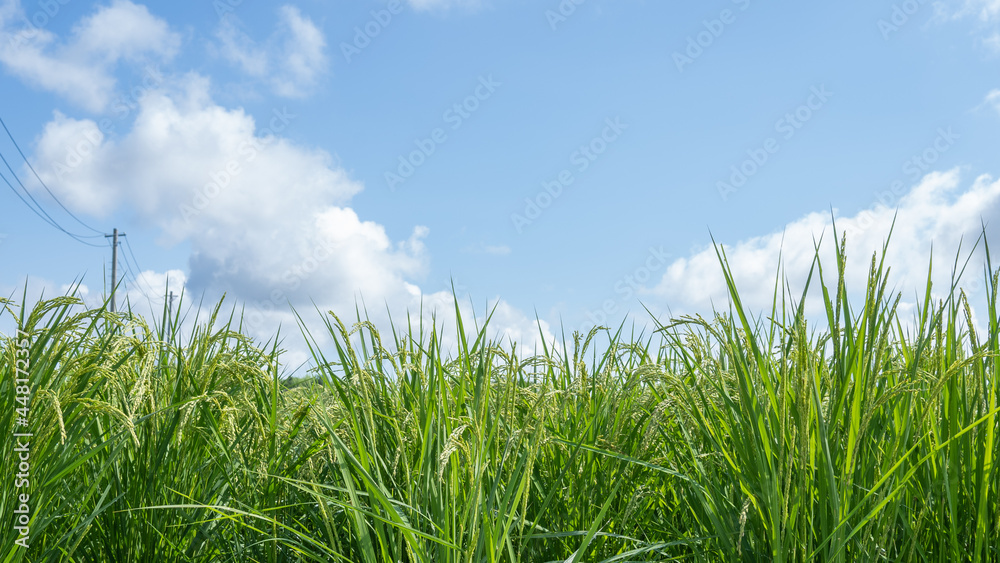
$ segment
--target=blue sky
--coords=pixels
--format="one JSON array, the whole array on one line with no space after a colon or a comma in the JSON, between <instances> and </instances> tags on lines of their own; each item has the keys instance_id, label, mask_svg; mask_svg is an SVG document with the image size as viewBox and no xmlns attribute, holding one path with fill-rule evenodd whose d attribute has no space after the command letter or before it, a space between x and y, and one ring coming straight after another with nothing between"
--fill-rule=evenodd
<instances>
[{"instance_id":1,"label":"blue sky","mask_svg":"<svg viewBox=\"0 0 1000 563\"><path fill-rule=\"evenodd\" d=\"M848 235L859 281L898 208L894 263L900 288L921 282L931 245L946 256L994 215L1000 195L1000 4L995 0L812 3L729 0L686 4L629 0L422 0L272 3L228 1L159 3L1 0L0 10L0 115L58 203L41 187L7 138L0 139L0 150L33 197L66 230L94 236L61 209L59 202L100 233L124 230L136 257L126 270L126 293L131 302L157 308L166 282L214 300L223 293L259 312L259 334L292 322L287 304L351 312L357 298L399 316L424 304L449 308L452 280L463 303L500 304L496 327L521 340L533 339L536 314L550 333L620 320L646 306L659 315L706 311L723 297L710 237L728 247L741 286L760 303L768 301L779 256L793 285L810 264L813 237L829 231L831 208ZM24 286L56 293L81 278L91 304L103 295L111 249L101 236L86 247L40 220L0 181L0 287L7 295Z\"/></svg>"}]
</instances>

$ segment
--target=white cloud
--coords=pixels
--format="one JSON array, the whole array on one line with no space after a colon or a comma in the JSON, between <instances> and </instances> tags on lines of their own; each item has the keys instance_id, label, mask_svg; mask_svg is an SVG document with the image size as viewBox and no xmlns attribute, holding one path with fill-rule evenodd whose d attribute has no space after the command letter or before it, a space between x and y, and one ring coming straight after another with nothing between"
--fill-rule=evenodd
<instances>
[{"instance_id":1,"label":"white cloud","mask_svg":"<svg viewBox=\"0 0 1000 563\"><path fill-rule=\"evenodd\" d=\"M171 31L164 21L152 15L145 6L137 5L127 0L115 0L77 23L63 43L51 32L24 24L19 26L9 25L24 13L16 0L8 0L0 11L0 62L8 71L35 86L55 93L90 111L99 112L107 108L117 83L113 73L120 61L139 63L150 60L162 61L171 59L179 49L181 37Z\"/></svg>"},{"instance_id":2,"label":"white cloud","mask_svg":"<svg viewBox=\"0 0 1000 563\"><path fill-rule=\"evenodd\" d=\"M1000 114L1000 89L994 89L986 96L983 103L980 107L986 106L992 108Z\"/></svg>"},{"instance_id":3,"label":"white cloud","mask_svg":"<svg viewBox=\"0 0 1000 563\"><path fill-rule=\"evenodd\" d=\"M257 45L239 26L238 20L231 15L223 18L216 32L216 37L219 41L218 50L223 57L236 66L243 72L254 77L261 78L267 75L269 67L268 54L265 49Z\"/></svg>"},{"instance_id":4,"label":"white cloud","mask_svg":"<svg viewBox=\"0 0 1000 563\"><path fill-rule=\"evenodd\" d=\"M187 241L191 247L188 275L178 282L191 294L216 299L224 293L246 306L248 329L265 339L280 326L297 333L289 302L311 319L312 305L352 316L356 302L362 298L372 306L373 319L385 321L387 309L395 314L420 311L422 300L430 315L430 305L441 306L445 315L455 309L450 293L426 294L416 285L428 269L429 259L424 243L430 230L417 225L405 240L393 240L382 225L362 219L348 204L363 187L349 177L328 152L303 146L264 131L264 127L278 133L303 118L278 108L258 120L241 110L223 108L211 100L208 80L193 74L150 91L142 98L131 130L116 139L101 138L93 121L56 114L36 141L36 168L59 199L74 211L99 216L125 210L143 224L159 231L165 244ZM535 322L500 301L495 329L513 337L535 339ZM162 303L163 280L150 272L141 275L135 289ZM71 159L83 139L87 156ZM141 304L145 298L130 292L131 302ZM298 346L295 357L304 360L302 346Z\"/></svg>"},{"instance_id":5,"label":"white cloud","mask_svg":"<svg viewBox=\"0 0 1000 563\"><path fill-rule=\"evenodd\" d=\"M287 5L280 8L278 26L274 33L262 44L255 42L241 27L240 21L233 15L225 16L216 32L218 53L250 77L267 82L276 94L286 97L294 98L306 96L314 90L319 79L326 70L328 63L325 53L326 41L324 35L310 19L303 16L297 8Z\"/></svg>"},{"instance_id":6,"label":"white cloud","mask_svg":"<svg viewBox=\"0 0 1000 563\"><path fill-rule=\"evenodd\" d=\"M16 18L21 13L19 1L17 0L5 0L0 3L0 29L5 28L8 21Z\"/></svg>"},{"instance_id":7,"label":"white cloud","mask_svg":"<svg viewBox=\"0 0 1000 563\"><path fill-rule=\"evenodd\" d=\"M1000 19L1000 0L966 0L963 8L960 13L964 15L970 14L974 15L984 22L991 22Z\"/></svg>"},{"instance_id":8,"label":"white cloud","mask_svg":"<svg viewBox=\"0 0 1000 563\"><path fill-rule=\"evenodd\" d=\"M977 36L985 47L995 52L1000 52L1000 30L996 27L1000 22L1000 0L960 0L958 8L952 8L943 4L936 6L941 20L973 18L979 21Z\"/></svg>"},{"instance_id":9,"label":"white cloud","mask_svg":"<svg viewBox=\"0 0 1000 563\"><path fill-rule=\"evenodd\" d=\"M128 269L124 287L126 292L123 298L140 306L144 304L150 305L151 310L142 312L151 318L150 313L158 315L161 311L166 297L170 291L176 296L181 295L187 284L187 276L185 272L175 269L160 273L150 270L136 271ZM132 265L128 258L123 258L131 269Z\"/></svg>"},{"instance_id":10,"label":"white cloud","mask_svg":"<svg viewBox=\"0 0 1000 563\"><path fill-rule=\"evenodd\" d=\"M1000 32L996 32L983 39L983 44L990 49L996 52L1000 53Z\"/></svg>"},{"instance_id":11,"label":"white cloud","mask_svg":"<svg viewBox=\"0 0 1000 563\"><path fill-rule=\"evenodd\" d=\"M128 0L113 0L110 6L103 7L92 15L80 21L73 28L73 37L72 50L103 58L106 63L112 64L120 59L133 60L140 60L148 54L171 58L176 54L180 46L180 36L172 32L165 21L151 15L146 6L137 5Z\"/></svg>"},{"instance_id":12,"label":"white cloud","mask_svg":"<svg viewBox=\"0 0 1000 563\"><path fill-rule=\"evenodd\" d=\"M967 251L981 232L984 220L996 238L997 224L991 224L1000 203L1000 182L981 176L967 190L959 191L960 173L955 171L929 174L900 201L885 263L892 268L891 280L907 300L924 287L929 259L933 251L935 259L935 288L945 290L954 258L961 241ZM792 290L801 292L814 256L814 242L824 237L820 254L827 283L835 283L834 239L829 213L811 213L787 225L784 230L723 246L743 302L756 311L769 310L773 294L776 271L779 260ZM710 312L713 306L724 310L728 302L726 287L714 248L707 248L671 263L657 286L648 290L646 299L672 308L674 314ZM836 218L838 233L846 233L848 262L846 281L849 292L856 296L863 295L871 256L882 249L897 210L879 205L852 216ZM978 283L979 269L974 268L965 278L973 287ZM819 311L813 301L813 312Z\"/></svg>"}]
</instances>

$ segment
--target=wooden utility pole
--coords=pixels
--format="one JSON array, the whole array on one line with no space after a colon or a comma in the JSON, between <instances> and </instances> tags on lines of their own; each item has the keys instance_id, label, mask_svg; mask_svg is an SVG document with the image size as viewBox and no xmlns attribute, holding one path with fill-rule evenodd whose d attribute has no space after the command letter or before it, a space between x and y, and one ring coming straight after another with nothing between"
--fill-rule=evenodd
<instances>
[{"instance_id":1,"label":"wooden utility pole","mask_svg":"<svg viewBox=\"0 0 1000 563\"><path fill-rule=\"evenodd\" d=\"M118 240L119 236L124 237L126 233L119 233L116 227L111 235L105 235L106 238L112 238L112 265L111 288L110 310L112 313L116 312L116 298L115 298L117 282L117 249L119 244Z\"/></svg>"}]
</instances>

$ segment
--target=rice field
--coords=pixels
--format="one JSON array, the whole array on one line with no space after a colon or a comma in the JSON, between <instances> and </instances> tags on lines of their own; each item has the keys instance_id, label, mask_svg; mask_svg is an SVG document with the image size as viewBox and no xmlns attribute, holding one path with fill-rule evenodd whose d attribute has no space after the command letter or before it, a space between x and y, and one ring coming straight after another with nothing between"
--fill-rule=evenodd
<instances>
[{"instance_id":1,"label":"rice field","mask_svg":"<svg viewBox=\"0 0 1000 563\"><path fill-rule=\"evenodd\" d=\"M241 332L240 319L219 306L183 337L173 333L173 318L152 326L135 314L83 309L74 297L60 297L25 308L13 301L2 304L21 332L2 337L0 427L9 433L31 433L28 482L17 488L21 454L13 437L3 441L0 509L1 561L218 562L338 561L366 563L712 561L1000 561L999 467L1000 325L997 314L998 270L985 264L986 302L971 304L959 287L926 289L914 319L900 314L884 262L815 264L808 287L776 287L774 305L761 316L744 307L720 250L720 264L729 281L731 306L713 318L685 317L637 335L620 326L567 336L560 346L532 352L489 338L489 326L467 327L457 309L449 332L416 321L378 328L357 313L349 320L324 311L323 321L334 344L321 346L307 333L316 366L305 378L283 380L279 345L255 343ZM844 268L867 267L871 268L865 295L847 295ZM805 292L823 299L825 321L810 322L803 305ZM29 530L16 528L21 495L28 494ZM457 354L443 352L445 334L458 340ZM985 327L977 331L970 304Z\"/></svg>"}]
</instances>

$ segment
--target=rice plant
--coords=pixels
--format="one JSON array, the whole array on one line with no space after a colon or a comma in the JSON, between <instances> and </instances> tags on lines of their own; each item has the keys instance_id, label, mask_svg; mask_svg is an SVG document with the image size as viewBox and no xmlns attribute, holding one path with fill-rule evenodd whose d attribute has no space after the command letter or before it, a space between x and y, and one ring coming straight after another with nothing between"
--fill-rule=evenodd
<instances>
[{"instance_id":1,"label":"rice plant","mask_svg":"<svg viewBox=\"0 0 1000 563\"><path fill-rule=\"evenodd\" d=\"M296 381L282 379L280 340L258 343L242 334L239 314L223 315L221 302L184 338L173 331L180 318L164 319L154 329L138 315L85 308L72 295L36 303L3 303L19 330L0 342L0 428L30 435L30 486L18 488L13 476L20 461L11 441L0 454L6 477L0 484L0 514L13 523L20 493L30 492L30 548L13 525L0 529L2 561L343 561L368 563L561 561L1000 561L997 453L1000 340L997 300L1000 271L985 263L986 302L972 304L957 283L936 294L928 281L914 319L902 316L884 259L873 257L864 295L848 296L843 241L832 266L816 260L805 287L776 286L772 308L762 314L745 307L721 247L718 260L729 287L730 307L714 316L673 319L646 333L600 327L529 355L515 343L490 338L489 322L471 328L457 307L449 323L458 351L445 353L443 324L410 319L379 331L361 311L348 323L333 311L321 314L330 346L303 329L313 355L312 371ZM17 384L24 348L30 361L30 416L20 421ZM806 314L808 294L823 305L820 324Z\"/></svg>"}]
</instances>

